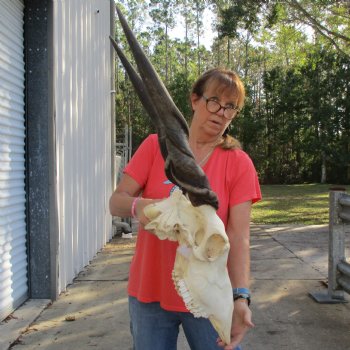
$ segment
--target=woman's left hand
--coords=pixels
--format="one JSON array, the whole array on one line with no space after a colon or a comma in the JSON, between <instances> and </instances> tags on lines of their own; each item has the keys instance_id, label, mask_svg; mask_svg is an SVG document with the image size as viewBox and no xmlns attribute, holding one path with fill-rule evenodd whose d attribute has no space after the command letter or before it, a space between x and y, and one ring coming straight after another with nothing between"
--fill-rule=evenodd
<instances>
[{"instance_id":1,"label":"woman's left hand","mask_svg":"<svg viewBox=\"0 0 350 350\"><path fill-rule=\"evenodd\" d=\"M251 310L249 309L247 301L243 299L239 299L234 303L234 308L232 324L231 331L231 343L227 344L223 343L219 338L218 345L224 348L224 350L232 350L239 345L242 341L246 333L250 328L255 327L251 320L252 314Z\"/></svg>"}]
</instances>

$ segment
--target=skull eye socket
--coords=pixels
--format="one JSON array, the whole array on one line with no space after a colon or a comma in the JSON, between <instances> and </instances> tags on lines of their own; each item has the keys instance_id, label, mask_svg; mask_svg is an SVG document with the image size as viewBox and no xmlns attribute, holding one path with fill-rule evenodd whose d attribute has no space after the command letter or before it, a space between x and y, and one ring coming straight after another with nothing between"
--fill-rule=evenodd
<instances>
[{"instance_id":1,"label":"skull eye socket","mask_svg":"<svg viewBox=\"0 0 350 350\"><path fill-rule=\"evenodd\" d=\"M216 233L216 234L211 235L207 241L205 248L205 252L209 260L210 259L214 259L221 255L226 248L227 244L227 243L222 235Z\"/></svg>"},{"instance_id":2,"label":"skull eye socket","mask_svg":"<svg viewBox=\"0 0 350 350\"><path fill-rule=\"evenodd\" d=\"M196 246L199 246L201 243L203 239L205 234L204 230L199 230L195 233L195 237L194 242Z\"/></svg>"}]
</instances>

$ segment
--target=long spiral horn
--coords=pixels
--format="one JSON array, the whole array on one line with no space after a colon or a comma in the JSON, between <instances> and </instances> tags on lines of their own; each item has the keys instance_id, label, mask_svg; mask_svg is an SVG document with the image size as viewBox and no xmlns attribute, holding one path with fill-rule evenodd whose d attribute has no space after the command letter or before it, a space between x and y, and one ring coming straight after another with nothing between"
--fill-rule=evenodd
<instances>
[{"instance_id":1,"label":"long spiral horn","mask_svg":"<svg viewBox=\"0 0 350 350\"><path fill-rule=\"evenodd\" d=\"M151 118L157 130L160 147L162 155L165 161L165 172L169 180L181 188L183 192L188 194L189 199L194 206L208 204L218 209L218 200L216 195L211 189L207 178L201 167L198 166L188 143L188 126L185 119L174 103L170 95L147 57L143 51L136 38L119 8L116 6L118 16L132 53L139 71L140 76L129 62L116 42L111 38L112 44L129 76L132 83L144 107Z\"/></svg>"}]
</instances>

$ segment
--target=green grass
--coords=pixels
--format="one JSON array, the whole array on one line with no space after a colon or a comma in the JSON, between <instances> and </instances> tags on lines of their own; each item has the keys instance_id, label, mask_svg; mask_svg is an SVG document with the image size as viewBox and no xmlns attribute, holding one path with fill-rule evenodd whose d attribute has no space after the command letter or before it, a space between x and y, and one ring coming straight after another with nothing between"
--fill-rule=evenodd
<instances>
[{"instance_id":1,"label":"green grass","mask_svg":"<svg viewBox=\"0 0 350 350\"><path fill-rule=\"evenodd\" d=\"M288 224L316 225L319 224L328 224L329 206L329 189L332 187L341 187L327 184L303 184L299 185L261 185L263 200L253 205L252 216L252 221L256 224L269 224L273 225ZM349 192L350 186L341 186Z\"/></svg>"}]
</instances>

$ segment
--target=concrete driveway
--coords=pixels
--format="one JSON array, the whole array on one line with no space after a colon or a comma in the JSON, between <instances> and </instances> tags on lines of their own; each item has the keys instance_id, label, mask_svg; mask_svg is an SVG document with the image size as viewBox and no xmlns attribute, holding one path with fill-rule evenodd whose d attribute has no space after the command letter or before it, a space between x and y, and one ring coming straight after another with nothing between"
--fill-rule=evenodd
<instances>
[{"instance_id":1,"label":"concrete driveway","mask_svg":"<svg viewBox=\"0 0 350 350\"><path fill-rule=\"evenodd\" d=\"M251 287L253 296L251 305L255 327L247 335L242 346L247 350L283 349L318 350L350 350L350 304L318 304L308 295L311 291L324 290L327 279L328 249L328 226L259 226L253 225L251 242L252 264L252 282ZM19 336L10 349L21 350L48 349L52 350L79 349L120 350L133 349L129 330L129 322L126 289L129 265L134 250L135 238L127 239L116 237L108 244L53 304L43 301L29 301L14 313L12 317L0 325L0 349L5 350ZM178 350L190 349L181 331L178 344ZM350 256L349 249L346 256Z\"/></svg>"}]
</instances>

